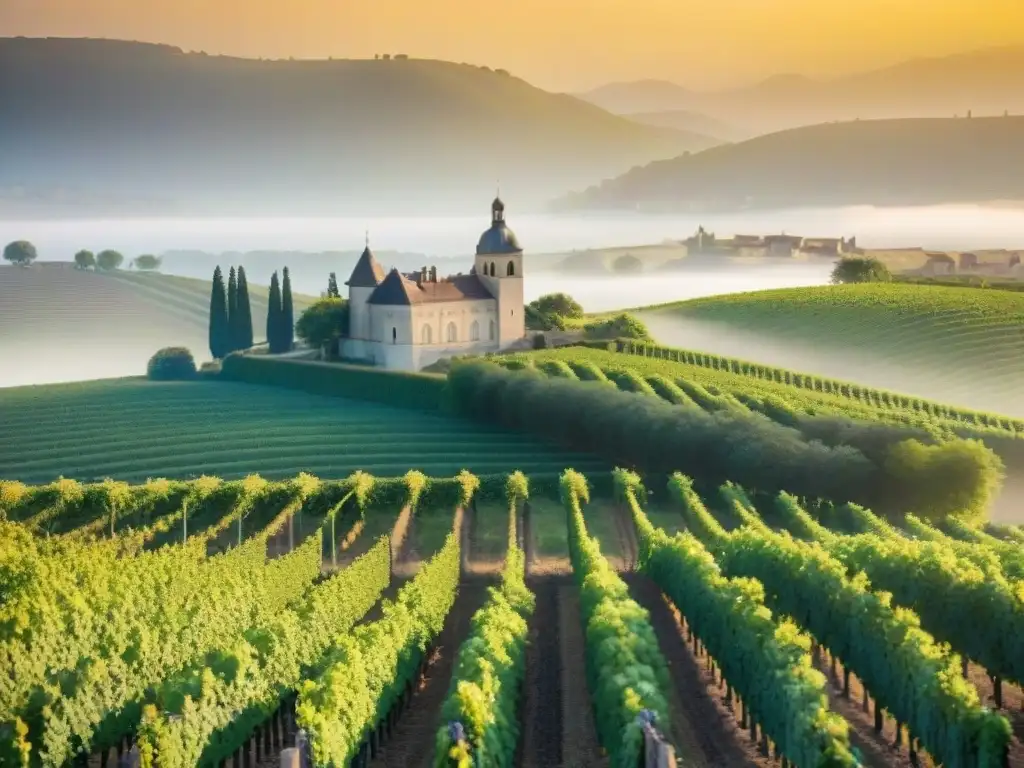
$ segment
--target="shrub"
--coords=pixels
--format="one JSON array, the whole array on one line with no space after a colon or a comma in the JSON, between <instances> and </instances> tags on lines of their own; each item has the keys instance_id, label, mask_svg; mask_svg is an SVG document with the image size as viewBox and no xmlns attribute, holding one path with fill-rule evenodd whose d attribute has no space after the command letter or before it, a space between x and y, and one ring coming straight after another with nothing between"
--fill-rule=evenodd
<instances>
[{"instance_id":1,"label":"shrub","mask_svg":"<svg viewBox=\"0 0 1024 768\"><path fill-rule=\"evenodd\" d=\"M103 250L96 257L96 265L100 270L111 271L119 269L125 259L122 254L113 250Z\"/></svg>"},{"instance_id":2,"label":"shrub","mask_svg":"<svg viewBox=\"0 0 1024 768\"><path fill-rule=\"evenodd\" d=\"M843 257L836 265L831 275L832 284L879 282L892 282L892 276L886 265L877 259L869 257Z\"/></svg>"},{"instance_id":3,"label":"shrub","mask_svg":"<svg viewBox=\"0 0 1024 768\"><path fill-rule=\"evenodd\" d=\"M197 373L194 357L188 349L181 347L168 347L160 350L151 357L147 366L147 376L153 380L186 380L194 378Z\"/></svg>"},{"instance_id":4,"label":"shrub","mask_svg":"<svg viewBox=\"0 0 1024 768\"><path fill-rule=\"evenodd\" d=\"M577 319L583 317L584 312L582 306L570 296L564 293L545 294L527 306L544 315L556 315L561 317Z\"/></svg>"},{"instance_id":5,"label":"shrub","mask_svg":"<svg viewBox=\"0 0 1024 768\"><path fill-rule=\"evenodd\" d=\"M648 330L644 324L633 316L626 313L622 313L611 318L590 323L584 326L584 332L587 339L615 339L619 338L632 339L646 339L650 338Z\"/></svg>"},{"instance_id":6,"label":"shrub","mask_svg":"<svg viewBox=\"0 0 1024 768\"><path fill-rule=\"evenodd\" d=\"M24 266L30 265L37 257L37 252L35 246L31 243L27 241L14 241L5 246L3 253L3 258L11 263Z\"/></svg>"}]
</instances>

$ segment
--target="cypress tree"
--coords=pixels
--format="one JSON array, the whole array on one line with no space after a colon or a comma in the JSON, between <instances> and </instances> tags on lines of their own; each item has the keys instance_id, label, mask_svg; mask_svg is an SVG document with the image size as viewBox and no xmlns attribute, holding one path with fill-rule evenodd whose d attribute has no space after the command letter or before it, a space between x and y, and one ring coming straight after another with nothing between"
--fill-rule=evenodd
<instances>
[{"instance_id":1,"label":"cypress tree","mask_svg":"<svg viewBox=\"0 0 1024 768\"><path fill-rule=\"evenodd\" d=\"M335 272L331 272L329 276L329 282L326 296L329 298L340 298L340 293Z\"/></svg>"},{"instance_id":2,"label":"cypress tree","mask_svg":"<svg viewBox=\"0 0 1024 768\"><path fill-rule=\"evenodd\" d=\"M214 271L211 294L209 328L209 343L211 354L214 359L222 359L230 351L229 342L229 322L223 277L219 265Z\"/></svg>"},{"instance_id":3,"label":"cypress tree","mask_svg":"<svg viewBox=\"0 0 1024 768\"><path fill-rule=\"evenodd\" d=\"M268 310L266 331L269 350L272 354L280 352L280 328L282 313L282 298L277 273L272 274L268 303Z\"/></svg>"},{"instance_id":4,"label":"cypress tree","mask_svg":"<svg viewBox=\"0 0 1024 768\"><path fill-rule=\"evenodd\" d=\"M289 271L286 266L283 271L282 298L281 341L285 351L291 350L294 343L294 331L295 323Z\"/></svg>"},{"instance_id":5,"label":"cypress tree","mask_svg":"<svg viewBox=\"0 0 1024 768\"><path fill-rule=\"evenodd\" d=\"M239 345L238 322L239 318L238 311L238 295L237 278L235 268L231 267L229 274L227 289L228 322L229 330L229 338L230 352L239 349Z\"/></svg>"},{"instance_id":6,"label":"cypress tree","mask_svg":"<svg viewBox=\"0 0 1024 768\"><path fill-rule=\"evenodd\" d=\"M240 266L237 273L237 305L239 318L237 327L238 335L238 349L250 349L253 345L253 330L251 308L246 276L244 268Z\"/></svg>"}]
</instances>

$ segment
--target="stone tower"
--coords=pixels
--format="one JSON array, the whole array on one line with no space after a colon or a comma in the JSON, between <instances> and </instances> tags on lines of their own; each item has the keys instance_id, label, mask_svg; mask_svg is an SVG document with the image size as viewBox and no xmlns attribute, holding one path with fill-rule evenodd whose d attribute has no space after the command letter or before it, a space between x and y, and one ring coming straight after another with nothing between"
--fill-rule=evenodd
<instances>
[{"instance_id":1,"label":"stone tower","mask_svg":"<svg viewBox=\"0 0 1024 768\"><path fill-rule=\"evenodd\" d=\"M481 236L477 246L474 266L476 275L497 301L497 343L503 347L525 336L523 253L515 235L505 222L505 207L499 196L492 203L492 224Z\"/></svg>"}]
</instances>

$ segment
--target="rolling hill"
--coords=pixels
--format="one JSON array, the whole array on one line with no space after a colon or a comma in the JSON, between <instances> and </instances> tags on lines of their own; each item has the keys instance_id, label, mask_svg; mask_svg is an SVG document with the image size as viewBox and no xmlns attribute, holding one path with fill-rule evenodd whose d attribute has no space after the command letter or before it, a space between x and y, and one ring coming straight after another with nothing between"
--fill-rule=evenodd
<instances>
[{"instance_id":1,"label":"rolling hill","mask_svg":"<svg viewBox=\"0 0 1024 768\"><path fill-rule=\"evenodd\" d=\"M748 137L741 134L735 127L724 122L693 111L683 109L645 112L627 113L624 116L638 123L677 130L690 133L694 138L694 152L729 141Z\"/></svg>"},{"instance_id":2,"label":"rolling hill","mask_svg":"<svg viewBox=\"0 0 1024 768\"><path fill-rule=\"evenodd\" d=\"M404 213L464 209L492 196L496 180L523 206L537 204L569 187L617 174L636 164L697 148L686 134L634 123L568 95L545 92L503 71L440 61L410 59L289 61L252 60L185 52L169 46L106 40L0 38L0 72L16 72L18 77L0 77L0 101L5 107L0 128L0 216L107 211L195 214Z\"/></svg>"},{"instance_id":3,"label":"rolling hill","mask_svg":"<svg viewBox=\"0 0 1024 768\"><path fill-rule=\"evenodd\" d=\"M907 205L1024 200L1024 180L1014 162L1024 155L1024 117L965 118L859 121L797 128L638 167L621 176L559 200L557 206L568 209L597 208L723 210L748 208L821 207L862 204L881 205Z\"/></svg>"},{"instance_id":4,"label":"rolling hill","mask_svg":"<svg viewBox=\"0 0 1024 768\"><path fill-rule=\"evenodd\" d=\"M900 284L864 284L775 290L712 297L641 310L639 314L659 342L827 376L976 409L1024 418L1024 404L1020 397L1020 382L1024 380L1024 295L1006 291Z\"/></svg>"},{"instance_id":5,"label":"rolling hill","mask_svg":"<svg viewBox=\"0 0 1024 768\"><path fill-rule=\"evenodd\" d=\"M713 92L696 92L670 82L649 80L609 84L580 95L581 98L617 114L689 109L736 126L748 136L797 126L840 120L916 117L948 117L973 111L976 116L1024 113L1024 45L972 51L948 56L912 59L889 67L828 79L815 79L793 74L781 74L749 86Z\"/></svg>"},{"instance_id":6,"label":"rolling hill","mask_svg":"<svg viewBox=\"0 0 1024 768\"><path fill-rule=\"evenodd\" d=\"M149 357L162 346L187 346L198 361L209 360L208 337L209 282L165 275L122 272L104 274L75 270L70 264L42 263L26 268L0 265L0 359L11 362L0 369L0 387L143 374ZM266 288L249 286L255 340L264 339L267 307ZM297 314L313 300L309 296L293 295Z\"/></svg>"}]
</instances>

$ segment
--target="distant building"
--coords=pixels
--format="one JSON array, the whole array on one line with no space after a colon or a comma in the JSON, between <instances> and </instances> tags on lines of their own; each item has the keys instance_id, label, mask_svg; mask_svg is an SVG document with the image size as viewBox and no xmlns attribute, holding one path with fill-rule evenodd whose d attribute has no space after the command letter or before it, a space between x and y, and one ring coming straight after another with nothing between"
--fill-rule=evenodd
<instances>
[{"instance_id":1,"label":"distant building","mask_svg":"<svg viewBox=\"0 0 1024 768\"><path fill-rule=\"evenodd\" d=\"M414 274L401 274L396 268L386 273L373 256L368 243L347 282L350 306L350 337L340 340L339 350L342 358L362 360L390 369L418 370L440 359L460 354L482 354L503 349L526 337L523 280L523 252L514 233L507 227L504 217L504 203L497 197L492 204L492 223L479 239L473 268L470 274L438 278L436 269L424 267Z\"/></svg>"},{"instance_id":2,"label":"distant building","mask_svg":"<svg viewBox=\"0 0 1024 768\"><path fill-rule=\"evenodd\" d=\"M690 255L768 256L782 258L791 258L798 255L825 257L837 257L853 253L860 253L856 243L856 238L805 238L800 236L784 234L776 234L763 236L739 234L727 239L719 239L700 226L697 233L684 241Z\"/></svg>"},{"instance_id":3,"label":"distant building","mask_svg":"<svg viewBox=\"0 0 1024 768\"><path fill-rule=\"evenodd\" d=\"M927 260L921 271L924 275L938 276L955 274L957 270L956 261L948 254L944 252L936 252L926 251L925 253Z\"/></svg>"}]
</instances>

